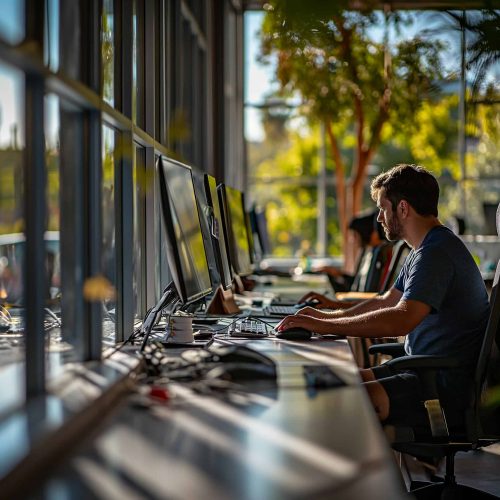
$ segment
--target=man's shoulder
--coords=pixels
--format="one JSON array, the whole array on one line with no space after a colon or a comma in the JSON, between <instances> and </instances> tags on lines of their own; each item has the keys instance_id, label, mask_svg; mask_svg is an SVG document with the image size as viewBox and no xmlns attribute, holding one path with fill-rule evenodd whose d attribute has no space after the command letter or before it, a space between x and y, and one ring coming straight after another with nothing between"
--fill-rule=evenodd
<instances>
[{"instance_id":1,"label":"man's shoulder","mask_svg":"<svg viewBox=\"0 0 500 500\"><path fill-rule=\"evenodd\" d=\"M466 247L460 238L445 226L439 226L433 229L424 240L421 246L417 249L416 253L427 255L432 255L437 258L438 256L449 257L461 252L467 251Z\"/></svg>"}]
</instances>

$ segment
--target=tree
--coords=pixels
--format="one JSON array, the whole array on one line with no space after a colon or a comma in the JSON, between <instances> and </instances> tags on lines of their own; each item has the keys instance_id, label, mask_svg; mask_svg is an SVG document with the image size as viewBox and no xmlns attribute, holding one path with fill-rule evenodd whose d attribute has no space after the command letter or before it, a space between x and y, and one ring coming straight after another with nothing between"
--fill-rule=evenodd
<instances>
[{"instance_id":1,"label":"tree","mask_svg":"<svg viewBox=\"0 0 500 500\"><path fill-rule=\"evenodd\" d=\"M467 69L475 74L472 88L473 94L476 94L487 78L488 70L500 61L500 12L493 10L481 11L479 15L460 15L452 11L447 12L459 30L465 29L469 36L469 40L467 46Z\"/></svg>"},{"instance_id":2,"label":"tree","mask_svg":"<svg viewBox=\"0 0 500 500\"><path fill-rule=\"evenodd\" d=\"M417 38L402 41L389 48L388 43L378 43L369 38L368 31L380 21L380 16L373 13L344 11L339 8L339 3L311 1L305 3L274 0L267 9L262 30L262 54L264 59L271 54L277 54L277 75L283 95L300 94L310 119L324 123L335 168L337 204L340 228L345 236L349 219L360 211L368 167L381 143L385 126L389 121L395 131L407 122L414 119L426 97L437 90L434 83L442 78L439 55L442 45L438 42ZM351 165L347 165L345 152L342 148L342 138L351 131L355 136ZM398 15L386 16L386 22L400 23L403 19Z\"/></svg>"}]
</instances>

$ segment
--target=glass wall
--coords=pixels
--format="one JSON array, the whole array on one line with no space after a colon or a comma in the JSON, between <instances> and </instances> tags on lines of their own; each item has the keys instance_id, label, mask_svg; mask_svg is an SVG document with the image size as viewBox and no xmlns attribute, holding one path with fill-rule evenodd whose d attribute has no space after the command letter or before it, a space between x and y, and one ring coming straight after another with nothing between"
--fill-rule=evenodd
<instances>
[{"instance_id":1,"label":"glass wall","mask_svg":"<svg viewBox=\"0 0 500 500\"><path fill-rule=\"evenodd\" d=\"M328 41L295 49L293 60L303 57L295 67L288 58L290 47L279 57L279 51L272 41L278 28L263 41L265 11L245 13L245 132L250 200L267 215L272 251L274 256L341 253L344 248L339 219L337 183L343 181L347 195L346 211L350 209L349 189L360 173L360 150L370 154L370 161L363 166L365 174L358 211L374 207L369 192L370 181L375 175L399 163L414 163L424 165L435 174L441 185L440 218L446 224L469 235L484 235L493 233L494 208L500 201L500 177L498 103L500 64L487 56L488 40L479 43L481 23L488 20L487 13L469 11L465 14L466 28L463 42L459 21L447 13L430 11L405 11L397 13L397 19L405 19L407 29L399 30L391 17L384 19L380 12L375 12L376 24L364 30L352 20L360 37L355 48L358 54L367 54L357 64L360 71L367 71L355 84L363 98L357 112L351 102L345 104L352 81L343 78L340 65L349 65ZM377 92L378 82L384 78L382 61L392 66L391 98L378 140L369 139L374 121L377 102L370 108L364 104ZM412 103L412 95L416 95L417 83L407 94L399 76L413 70L406 63L405 52L425 31L425 47L410 51L421 74L418 101ZM380 63L367 72L368 64L378 51ZM429 88L422 84L426 79L433 82ZM301 63L310 69L301 73ZM355 134L362 123L363 133ZM264 50L266 46L274 47L269 53Z\"/></svg>"},{"instance_id":2,"label":"glass wall","mask_svg":"<svg viewBox=\"0 0 500 500\"><path fill-rule=\"evenodd\" d=\"M93 0L65 2L49 0L28 3L30 11L25 12L23 1L1 1L0 38L0 212L0 384L6 371L18 374L0 398L0 407L44 392L46 381L58 375L67 363L101 359L107 348L130 336L136 321L140 320L170 279L155 174L155 159L160 155L184 159L195 169L223 171L226 158L218 153L224 148L222 115L215 102L224 93L223 82L217 78L212 56L216 47L222 47L222 34L213 29L217 16L224 16L228 6L236 13L229 0L221 5L215 2ZM36 262L41 278L28 275L26 268ZM24 335L26 318L32 321L33 335ZM126 61L130 61L130 72L122 70Z\"/></svg>"},{"instance_id":3,"label":"glass wall","mask_svg":"<svg viewBox=\"0 0 500 500\"><path fill-rule=\"evenodd\" d=\"M105 102L112 106L115 104L115 91L114 87L115 83L115 52L114 29L114 4L113 0L103 0L101 43L102 77L102 96Z\"/></svg>"},{"instance_id":4,"label":"glass wall","mask_svg":"<svg viewBox=\"0 0 500 500\"><path fill-rule=\"evenodd\" d=\"M101 254L102 276L103 333L103 342L114 342L116 333L116 268L117 264L116 253L116 223L115 200L116 193L115 184L115 149L116 135L114 130L107 126L103 126L102 131L102 192L101 196L102 204L102 247Z\"/></svg>"},{"instance_id":5,"label":"glass wall","mask_svg":"<svg viewBox=\"0 0 500 500\"><path fill-rule=\"evenodd\" d=\"M152 185L152 177L149 181L146 175L145 162L146 164L145 149L135 143L134 148L133 196L133 285L134 307L134 319L140 319L145 308L145 295L143 291L143 284L145 268L143 249L145 238L145 196L149 191L153 192Z\"/></svg>"},{"instance_id":6,"label":"glass wall","mask_svg":"<svg viewBox=\"0 0 500 500\"><path fill-rule=\"evenodd\" d=\"M3 0L0 4L2 13L0 17L0 38L9 43L14 45L23 41L25 33L25 23L24 2L17 0Z\"/></svg>"},{"instance_id":7,"label":"glass wall","mask_svg":"<svg viewBox=\"0 0 500 500\"><path fill-rule=\"evenodd\" d=\"M0 137L0 346L0 371L2 366L24 358L24 311L25 293L24 289L25 223L23 188L24 177L23 166L24 144L24 121L23 104L25 91L23 73L5 64L0 62Z\"/></svg>"}]
</instances>

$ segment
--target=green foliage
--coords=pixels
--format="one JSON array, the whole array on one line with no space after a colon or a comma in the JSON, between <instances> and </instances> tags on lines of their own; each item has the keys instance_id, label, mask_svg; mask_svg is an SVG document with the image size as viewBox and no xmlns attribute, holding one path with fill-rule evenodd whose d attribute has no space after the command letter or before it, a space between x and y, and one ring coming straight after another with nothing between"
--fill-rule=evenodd
<instances>
[{"instance_id":1,"label":"green foliage","mask_svg":"<svg viewBox=\"0 0 500 500\"><path fill-rule=\"evenodd\" d=\"M370 139L371 129L378 118L380 102L389 86L391 103L398 112L398 123L408 121L420 106L424 97L436 89L432 83L442 77L439 55L443 47L439 42L417 38L399 42L390 48L382 43L377 43L368 36L367 30L380 22L380 18L371 14L352 12L331 11L323 8L317 15L306 17L302 25L299 21L299 14L291 17L291 21L280 11L270 11L265 17L262 30L262 53L264 58L273 53L278 53L277 76L284 94L298 91L307 107L308 114L314 118L351 126L357 118L354 113L357 98L361 101L364 115L366 140ZM313 10L308 2L307 8Z\"/></svg>"},{"instance_id":2,"label":"green foliage","mask_svg":"<svg viewBox=\"0 0 500 500\"><path fill-rule=\"evenodd\" d=\"M405 144L409 147L412 162L423 165L438 176L442 175L444 171L456 178L460 176L457 147L458 127L458 95L448 95L434 101L424 101L416 113L414 121L403 129L403 133L399 134L397 142Z\"/></svg>"},{"instance_id":3,"label":"green foliage","mask_svg":"<svg viewBox=\"0 0 500 500\"><path fill-rule=\"evenodd\" d=\"M300 132L290 131L287 138L280 143L279 151L272 149L273 141L269 137L256 150L268 149L274 153L256 164L252 181L252 188L257 204L266 207L269 232L274 255L287 256L310 251L314 253L314 243L317 239L316 226L318 217L316 176L319 170L319 151L321 139L318 126L311 129L307 127ZM340 239L338 233L338 223L332 219L337 207L331 193L327 203L327 209L330 214L328 229L330 237L329 252L339 253ZM250 146L250 155L255 157Z\"/></svg>"}]
</instances>

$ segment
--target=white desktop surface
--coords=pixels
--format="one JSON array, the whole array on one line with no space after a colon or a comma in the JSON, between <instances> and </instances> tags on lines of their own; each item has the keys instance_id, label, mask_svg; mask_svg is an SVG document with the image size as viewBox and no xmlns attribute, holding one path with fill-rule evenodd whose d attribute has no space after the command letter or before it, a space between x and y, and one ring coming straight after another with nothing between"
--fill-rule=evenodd
<instances>
[{"instance_id":1,"label":"white desktop surface","mask_svg":"<svg viewBox=\"0 0 500 500\"><path fill-rule=\"evenodd\" d=\"M345 341L291 342L267 339L242 342L272 357L278 366L278 383L247 383L241 390L208 394L196 392L186 384L172 384L168 387L172 397L169 403L154 405L146 409L136 406L133 398L103 429L93 443L70 461L65 469L47 484L47 492L56 487L68 491L83 491L100 498L191 498L218 499L331 498L339 499L372 498L388 499L404 497L404 491L397 467L364 389L360 385L350 350ZM303 365L327 364L346 382L345 386L328 389L306 387L300 375Z\"/></svg>"}]
</instances>

